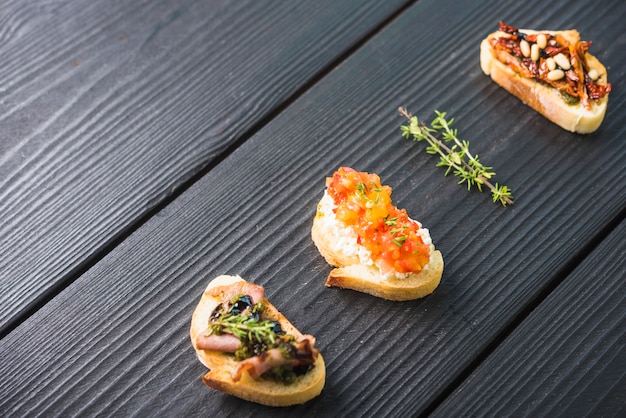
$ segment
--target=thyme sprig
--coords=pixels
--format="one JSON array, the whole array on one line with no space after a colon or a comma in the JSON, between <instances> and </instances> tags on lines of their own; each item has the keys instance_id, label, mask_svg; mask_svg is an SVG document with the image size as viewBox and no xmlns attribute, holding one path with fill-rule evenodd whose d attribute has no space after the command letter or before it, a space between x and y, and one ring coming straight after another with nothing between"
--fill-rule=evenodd
<instances>
[{"instance_id":1,"label":"thyme sprig","mask_svg":"<svg viewBox=\"0 0 626 418\"><path fill-rule=\"evenodd\" d=\"M435 111L436 116L431 123L430 127L419 121L417 117L412 115L404 108L400 107L398 112L408 120L408 125L401 125L402 135L410 140L411 136L415 142L424 140L429 144L426 149L426 153L441 156L437 166L446 167L445 176L451 172L461 178L459 184L466 183L469 191L473 185L481 192L483 185L489 188L494 202L499 202L504 206L513 203L512 191L505 185L493 184L490 181L496 174L491 167L483 165L479 160L477 155L472 155L469 150L469 141L459 139L457 129L450 128L455 118L446 119L446 112ZM443 141L432 135L440 131ZM454 143L450 147L445 143Z\"/></svg>"}]
</instances>

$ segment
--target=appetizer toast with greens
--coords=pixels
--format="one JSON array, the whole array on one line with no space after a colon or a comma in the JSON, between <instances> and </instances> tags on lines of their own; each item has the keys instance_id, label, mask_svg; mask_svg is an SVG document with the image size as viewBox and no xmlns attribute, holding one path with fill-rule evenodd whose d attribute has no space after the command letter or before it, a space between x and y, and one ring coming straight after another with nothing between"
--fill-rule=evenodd
<instances>
[{"instance_id":1,"label":"appetizer toast with greens","mask_svg":"<svg viewBox=\"0 0 626 418\"><path fill-rule=\"evenodd\" d=\"M265 297L263 287L244 281L241 277L223 275L215 278L209 283L192 316L190 337L199 360L210 370L202 378L203 382L210 387L246 400L270 406L285 406L303 403L319 395L324 387L326 374L324 360L315 345L315 337L303 334L284 317Z\"/></svg>"}]
</instances>

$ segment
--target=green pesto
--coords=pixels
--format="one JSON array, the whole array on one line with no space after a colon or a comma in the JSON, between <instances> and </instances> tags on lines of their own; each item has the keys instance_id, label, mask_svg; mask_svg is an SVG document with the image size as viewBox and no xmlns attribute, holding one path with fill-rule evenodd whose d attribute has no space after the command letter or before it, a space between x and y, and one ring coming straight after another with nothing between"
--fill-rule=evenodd
<instances>
[{"instance_id":1,"label":"green pesto","mask_svg":"<svg viewBox=\"0 0 626 418\"><path fill-rule=\"evenodd\" d=\"M571 95L563 91L560 91L561 97L564 102L568 105L572 106L577 105L580 103L580 98Z\"/></svg>"},{"instance_id":2,"label":"green pesto","mask_svg":"<svg viewBox=\"0 0 626 418\"><path fill-rule=\"evenodd\" d=\"M295 357L294 336L283 331L278 322L270 320L264 318L265 306L261 301L240 311L237 308L237 304L247 295L237 295L225 306L220 304L213 312L209 320L209 331L211 335L220 335L226 333L236 336L241 342L234 355L236 361L242 361L251 357L260 355L272 349L278 348L284 358L290 359ZM296 370L288 364L270 369L261 377L282 382L287 384L293 382L297 377L309 370Z\"/></svg>"}]
</instances>

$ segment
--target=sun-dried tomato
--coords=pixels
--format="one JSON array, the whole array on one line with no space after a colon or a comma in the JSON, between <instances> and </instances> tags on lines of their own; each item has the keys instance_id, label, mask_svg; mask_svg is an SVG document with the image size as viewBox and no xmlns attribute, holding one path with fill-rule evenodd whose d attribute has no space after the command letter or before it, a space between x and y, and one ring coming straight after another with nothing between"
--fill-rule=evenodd
<instances>
[{"instance_id":1,"label":"sun-dried tomato","mask_svg":"<svg viewBox=\"0 0 626 418\"><path fill-rule=\"evenodd\" d=\"M590 69L586 57L587 52L591 45L591 41L579 41L572 45L562 34L553 34L545 33L546 39L546 46L541 50L539 58L532 59L524 55L520 46L521 41L532 43L536 43L538 34L523 34L518 28L499 21L499 30L507 35L490 39L490 44L494 50L496 58L517 73L524 77L540 80L576 99L586 108L590 108L590 99L596 101L610 93L611 87L610 83L600 84L591 78L588 73ZM545 61L562 53L571 64L570 68L564 68L562 78L555 80L550 79L548 75L550 71Z\"/></svg>"}]
</instances>

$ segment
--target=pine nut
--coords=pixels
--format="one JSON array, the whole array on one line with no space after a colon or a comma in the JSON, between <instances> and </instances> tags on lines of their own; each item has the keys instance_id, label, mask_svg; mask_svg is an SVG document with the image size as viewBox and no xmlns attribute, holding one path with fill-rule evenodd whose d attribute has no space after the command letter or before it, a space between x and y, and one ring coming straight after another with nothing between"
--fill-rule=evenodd
<instances>
[{"instance_id":1,"label":"pine nut","mask_svg":"<svg viewBox=\"0 0 626 418\"><path fill-rule=\"evenodd\" d=\"M564 70L566 71L570 69L571 65L569 60L564 54L560 53L554 57L555 62Z\"/></svg>"},{"instance_id":2,"label":"pine nut","mask_svg":"<svg viewBox=\"0 0 626 418\"><path fill-rule=\"evenodd\" d=\"M541 33L542 34L537 35L536 42L539 48L544 49L547 45L547 38L545 34Z\"/></svg>"},{"instance_id":3,"label":"pine nut","mask_svg":"<svg viewBox=\"0 0 626 418\"><path fill-rule=\"evenodd\" d=\"M595 69L591 69L588 73L589 77L594 81L598 79L600 75L597 69L593 68Z\"/></svg>"},{"instance_id":4,"label":"pine nut","mask_svg":"<svg viewBox=\"0 0 626 418\"><path fill-rule=\"evenodd\" d=\"M547 75L547 77L549 80L556 81L564 77L565 74L563 70L559 69L557 69L550 71Z\"/></svg>"},{"instance_id":5,"label":"pine nut","mask_svg":"<svg viewBox=\"0 0 626 418\"><path fill-rule=\"evenodd\" d=\"M540 51L538 44L532 44L530 54L532 60L535 61L539 61Z\"/></svg>"},{"instance_id":6,"label":"pine nut","mask_svg":"<svg viewBox=\"0 0 626 418\"><path fill-rule=\"evenodd\" d=\"M522 54L525 57L529 57L530 55L530 47L529 43L525 40L524 39L520 41L520 46Z\"/></svg>"},{"instance_id":7,"label":"pine nut","mask_svg":"<svg viewBox=\"0 0 626 418\"><path fill-rule=\"evenodd\" d=\"M550 57L546 59L546 63L548 67L549 71L552 71L556 69L556 64L555 60L551 57Z\"/></svg>"}]
</instances>

